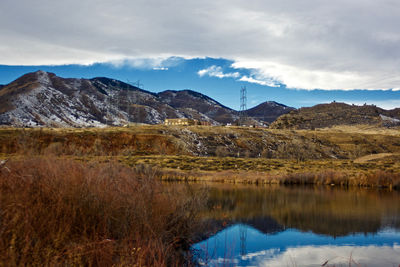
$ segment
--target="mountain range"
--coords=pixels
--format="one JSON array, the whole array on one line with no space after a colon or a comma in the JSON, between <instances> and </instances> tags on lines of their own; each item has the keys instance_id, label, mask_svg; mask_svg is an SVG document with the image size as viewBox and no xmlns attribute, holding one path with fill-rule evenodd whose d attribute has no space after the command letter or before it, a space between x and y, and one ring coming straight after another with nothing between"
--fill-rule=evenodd
<instances>
[{"instance_id":1,"label":"mountain range","mask_svg":"<svg viewBox=\"0 0 400 267\"><path fill-rule=\"evenodd\" d=\"M90 79L62 78L52 73L38 71L26 74L6 85L0 85L0 125L4 125L20 127L101 127L108 125L118 126L132 123L155 124L163 123L166 118L186 118L195 119L214 125L236 124L240 119L239 112L230 108L203 94L190 90L168 90L157 93L147 91L135 86L113 79L102 77ZM329 127L336 125L347 125L364 124L380 126L395 126L400 125L400 108L387 110L371 105L358 106L335 102L297 109L271 101L267 101L243 112L247 118L246 125L268 125L272 128L285 129L311 129Z\"/></svg>"},{"instance_id":2,"label":"mountain range","mask_svg":"<svg viewBox=\"0 0 400 267\"><path fill-rule=\"evenodd\" d=\"M150 92L129 84L113 79L102 77L90 79L60 78L53 73L39 71L31 73L27 73L9 84L0 86L0 125L6 125L24 127L46 126L51 127L99 127L107 125L121 125L133 123L160 124L167 118L189 118L207 122L213 125L218 125L237 122L239 118L239 112L225 106L210 97L194 91L188 90L175 91L169 90L158 93ZM295 109L272 101L268 101L246 111L250 123L261 125L270 123L283 114L285 114Z\"/></svg>"}]
</instances>

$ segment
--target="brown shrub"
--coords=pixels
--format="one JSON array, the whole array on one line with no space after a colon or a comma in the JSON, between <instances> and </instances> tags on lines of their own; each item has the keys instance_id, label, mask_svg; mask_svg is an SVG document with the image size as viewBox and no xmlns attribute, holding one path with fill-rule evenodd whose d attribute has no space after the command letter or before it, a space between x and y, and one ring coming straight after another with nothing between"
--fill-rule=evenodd
<instances>
[{"instance_id":1,"label":"brown shrub","mask_svg":"<svg viewBox=\"0 0 400 267\"><path fill-rule=\"evenodd\" d=\"M228 157L230 154L229 149L227 147L221 146L217 146L219 147L216 147L215 151L215 155L218 157Z\"/></svg>"},{"instance_id":2,"label":"brown shrub","mask_svg":"<svg viewBox=\"0 0 400 267\"><path fill-rule=\"evenodd\" d=\"M400 175L399 173L395 173L383 171L381 170L382 171L377 171L370 173L367 174L365 178L365 184L369 186L374 186L378 187L389 188L400 189Z\"/></svg>"},{"instance_id":3,"label":"brown shrub","mask_svg":"<svg viewBox=\"0 0 400 267\"><path fill-rule=\"evenodd\" d=\"M131 169L118 164L80 163L70 160L35 159L12 161L0 167L0 266L21 266L29 265L48 266L61 265L108 266L115 265L119 266L134 265L158 266L181 265L185 259L182 252L188 249L193 227L195 227L197 210L204 198L185 188L173 187L164 187L155 179L158 174L153 169L146 167Z\"/></svg>"},{"instance_id":4,"label":"brown shrub","mask_svg":"<svg viewBox=\"0 0 400 267\"><path fill-rule=\"evenodd\" d=\"M396 189L400 189L400 174L384 171L377 171L369 173L360 173L356 176L347 174L339 171L331 170L325 170L327 171L312 173L313 172L296 173L288 174L280 178L283 184L300 184L304 185L306 184L329 185L351 186L368 187L391 188Z\"/></svg>"}]
</instances>

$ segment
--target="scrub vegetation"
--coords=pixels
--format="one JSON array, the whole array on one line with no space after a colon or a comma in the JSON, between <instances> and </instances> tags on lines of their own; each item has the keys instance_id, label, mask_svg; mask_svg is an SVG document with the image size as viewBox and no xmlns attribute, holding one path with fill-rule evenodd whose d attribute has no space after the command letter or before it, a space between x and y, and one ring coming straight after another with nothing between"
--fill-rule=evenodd
<instances>
[{"instance_id":1,"label":"scrub vegetation","mask_svg":"<svg viewBox=\"0 0 400 267\"><path fill-rule=\"evenodd\" d=\"M47 158L38 158L28 159L11 160L0 167L0 266L177 266L190 265L191 259L189 248L197 221L198 210L203 204L204 198L201 190L194 192L184 186L164 187L158 181L158 173L150 168L139 166L129 168L117 163L81 163L74 160Z\"/></svg>"}]
</instances>

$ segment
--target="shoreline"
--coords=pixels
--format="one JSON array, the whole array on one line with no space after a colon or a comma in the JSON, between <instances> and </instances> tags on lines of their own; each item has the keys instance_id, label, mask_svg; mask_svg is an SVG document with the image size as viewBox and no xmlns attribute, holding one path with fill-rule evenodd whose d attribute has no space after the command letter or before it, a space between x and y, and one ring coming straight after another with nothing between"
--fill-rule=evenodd
<instances>
[{"instance_id":1,"label":"shoreline","mask_svg":"<svg viewBox=\"0 0 400 267\"><path fill-rule=\"evenodd\" d=\"M383 188L391 190L400 190L400 163L395 163L399 156L387 157L375 162L357 163L351 160L316 160L300 162L292 160L278 159L228 158L181 156L160 156L156 155L127 157L123 156L61 156L44 155L31 157L59 160L63 159L92 164L102 163L107 164L111 163L122 164L133 169L147 168L156 173L159 180L167 182L204 182L234 184L277 185L308 185L338 187L373 188ZM29 156L19 155L4 155L0 158L12 161L23 161ZM229 168L229 166L236 166L236 168ZM384 167L391 164L390 168Z\"/></svg>"},{"instance_id":2,"label":"shoreline","mask_svg":"<svg viewBox=\"0 0 400 267\"><path fill-rule=\"evenodd\" d=\"M278 185L309 186L323 186L345 188L353 187L354 188L370 188L396 190L400 190L400 175L381 171L369 174L353 175L344 172L336 171L328 171L316 173L297 173L277 175L271 175L267 173L251 172L233 172L231 171L199 173L191 173L171 171L165 171L161 170L162 173L161 180L165 182L215 183L224 184L262 185Z\"/></svg>"}]
</instances>

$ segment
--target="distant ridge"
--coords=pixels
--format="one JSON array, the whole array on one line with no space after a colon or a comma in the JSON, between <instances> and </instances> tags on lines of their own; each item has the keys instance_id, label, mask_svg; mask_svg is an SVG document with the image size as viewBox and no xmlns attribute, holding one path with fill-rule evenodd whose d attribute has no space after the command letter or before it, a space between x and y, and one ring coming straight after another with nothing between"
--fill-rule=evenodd
<instances>
[{"instance_id":1,"label":"distant ridge","mask_svg":"<svg viewBox=\"0 0 400 267\"><path fill-rule=\"evenodd\" d=\"M238 119L238 112L227 107L207 96L191 90L174 91L169 90L158 93L153 93L120 81L104 77L89 79L61 78L52 73L37 71L22 76L9 84L0 87L0 124L21 127L103 127L107 125L122 125L132 123L160 124L167 118L190 118L208 122L213 125L235 123ZM263 119L253 118L252 123L261 125L265 122L269 122L280 115L289 112L291 108L272 102L267 102L249 110L249 114L259 115L263 114Z\"/></svg>"},{"instance_id":2,"label":"distant ridge","mask_svg":"<svg viewBox=\"0 0 400 267\"><path fill-rule=\"evenodd\" d=\"M175 91L173 90L169 90L158 93L158 95L162 98L164 102L169 104L172 107L176 109L188 111L190 110L194 110L220 123L232 123L238 119L238 113L235 111L221 104L215 100L207 96L197 92L190 90ZM195 119L201 119L200 117Z\"/></svg>"},{"instance_id":3,"label":"distant ridge","mask_svg":"<svg viewBox=\"0 0 400 267\"><path fill-rule=\"evenodd\" d=\"M371 105L364 105L360 106L347 104L343 103L333 102L329 104L321 104L310 107L301 108L297 110L294 110L287 114L280 116L276 121L271 124L270 128L287 129L309 129L331 127L337 125L352 125L363 124L390 127L400 125L400 108L391 110L387 110Z\"/></svg>"},{"instance_id":4,"label":"distant ridge","mask_svg":"<svg viewBox=\"0 0 400 267\"><path fill-rule=\"evenodd\" d=\"M280 115L288 113L293 110L295 110L295 108L289 107L285 105L272 101L268 101L257 105L257 106L247 110L246 113L249 116L255 119L269 124L276 120Z\"/></svg>"}]
</instances>

